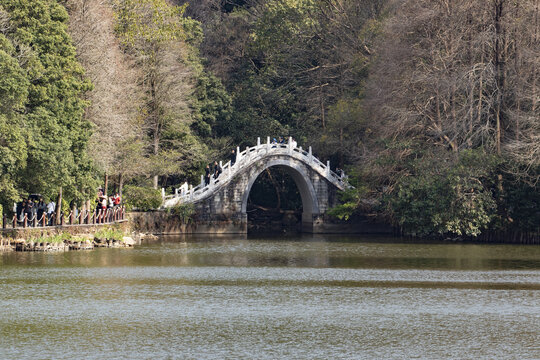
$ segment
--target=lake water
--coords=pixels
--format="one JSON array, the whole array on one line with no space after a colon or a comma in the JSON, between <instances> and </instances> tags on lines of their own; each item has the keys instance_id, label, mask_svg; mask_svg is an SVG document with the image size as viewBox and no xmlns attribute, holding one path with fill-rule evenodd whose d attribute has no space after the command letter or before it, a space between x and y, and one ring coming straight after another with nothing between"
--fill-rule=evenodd
<instances>
[{"instance_id":1,"label":"lake water","mask_svg":"<svg viewBox=\"0 0 540 360\"><path fill-rule=\"evenodd\" d=\"M207 237L168 237L130 249L99 249L87 252L45 253L6 253L0 255L0 359L378 359L540 359L540 246L448 244L414 244L379 238L312 236L297 238Z\"/></svg>"}]
</instances>

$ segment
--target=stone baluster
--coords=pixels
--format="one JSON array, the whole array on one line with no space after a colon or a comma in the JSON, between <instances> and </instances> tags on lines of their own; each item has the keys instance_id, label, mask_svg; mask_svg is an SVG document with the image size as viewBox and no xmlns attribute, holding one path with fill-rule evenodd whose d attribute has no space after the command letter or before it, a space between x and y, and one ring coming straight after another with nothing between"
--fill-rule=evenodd
<instances>
[{"instance_id":1,"label":"stone baluster","mask_svg":"<svg viewBox=\"0 0 540 360\"><path fill-rule=\"evenodd\" d=\"M327 160L326 169L326 176L330 176L330 162L331 161Z\"/></svg>"},{"instance_id":2,"label":"stone baluster","mask_svg":"<svg viewBox=\"0 0 540 360\"><path fill-rule=\"evenodd\" d=\"M292 137L289 137L288 140L288 154L291 155L293 150Z\"/></svg>"},{"instance_id":3,"label":"stone baluster","mask_svg":"<svg viewBox=\"0 0 540 360\"><path fill-rule=\"evenodd\" d=\"M271 147L270 141L270 137L268 135L267 139L267 143L266 145L267 149L267 153L270 151Z\"/></svg>"},{"instance_id":4,"label":"stone baluster","mask_svg":"<svg viewBox=\"0 0 540 360\"><path fill-rule=\"evenodd\" d=\"M241 147L237 146L236 153L236 160L235 164L239 163L240 159L240 148Z\"/></svg>"},{"instance_id":5,"label":"stone baluster","mask_svg":"<svg viewBox=\"0 0 540 360\"><path fill-rule=\"evenodd\" d=\"M308 162L311 166L313 162L313 160L312 147L310 146L309 145L308 158Z\"/></svg>"}]
</instances>

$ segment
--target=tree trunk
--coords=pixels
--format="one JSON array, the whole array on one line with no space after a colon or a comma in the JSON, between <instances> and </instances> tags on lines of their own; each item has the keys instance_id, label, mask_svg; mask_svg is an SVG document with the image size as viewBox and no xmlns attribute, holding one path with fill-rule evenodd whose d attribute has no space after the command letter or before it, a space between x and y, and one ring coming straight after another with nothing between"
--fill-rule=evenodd
<instances>
[{"instance_id":1,"label":"tree trunk","mask_svg":"<svg viewBox=\"0 0 540 360\"><path fill-rule=\"evenodd\" d=\"M108 175L109 174L105 173L104 182L104 187L103 192L104 190L104 195L107 196L108 192Z\"/></svg>"},{"instance_id":2,"label":"tree trunk","mask_svg":"<svg viewBox=\"0 0 540 360\"><path fill-rule=\"evenodd\" d=\"M479 82L478 107L477 124L481 124L482 118L482 111L483 91L484 93L483 84L483 76L484 72L482 71L480 74ZM484 44L482 44L481 53L481 58L480 62L483 67L484 63Z\"/></svg>"},{"instance_id":3,"label":"tree trunk","mask_svg":"<svg viewBox=\"0 0 540 360\"><path fill-rule=\"evenodd\" d=\"M495 35L494 58L495 69L496 73L497 93L495 111L495 130L496 136L495 141L497 154L501 155L502 124L502 106L504 86L504 73L502 56L504 49L504 41L502 41L502 29L501 25L505 0L494 0L495 8L495 16L494 20L495 24Z\"/></svg>"},{"instance_id":4,"label":"tree trunk","mask_svg":"<svg viewBox=\"0 0 540 360\"><path fill-rule=\"evenodd\" d=\"M339 160L339 167L342 168L343 168L344 163L344 159L343 152L344 154L343 145L343 130L344 130L341 126L340 131L339 139L340 143Z\"/></svg>"},{"instance_id":5,"label":"tree trunk","mask_svg":"<svg viewBox=\"0 0 540 360\"><path fill-rule=\"evenodd\" d=\"M121 172L119 175L119 185L118 183L119 189L119 194L121 201L122 204L123 202L123 198L122 194L123 188L123 184L124 178L123 180L123 175Z\"/></svg>"},{"instance_id":6,"label":"tree trunk","mask_svg":"<svg viewBox=\"0 0 540 360\"><path fill-rule=\"evenodd\" d=\"M538 98L537 93L537 89L536 82L537 84L538 67L535 67L533 71L532 90L532 113L534 114L536 110ZM539 23L538 19L539 11L539 0L535 1L535 27L533 41L533 47L537 47L539 42L538 35L539 31Z\"/></svg>"},{"instance_id":7,"label":"tree trunk","mask_svg":"<svg viewBox=\"0 0 540 360\"><path fill-rule=\"evenodd\" d=\"M62 187L60 187L57 199L56 214L56 223L57 225L61 224L61 220L62 208Z\"/></svg>"},{"instance_id":8,"label":"tree trunk","mask_svg":"<svg viewBox=\"0 0 540 360\"><path fill-rule=\"evenodd\" d=\"M323 96L322 85L319 91L320 109L321 115L322 129L324 130L326 129L325 116L325 111L324 100Z\"/></svg>"},{"instance_id":9,"label":"tree trunk","mask_svg":"<svg viewBox=\"0 0 540 360\"><path fill-rule=\"evenodd\" d=\"M160 136L160 121L158 111L156 92L156 87L155 80L152 75L150 81L151 99L150 110L151 114L150 115L153 119L154 123L153 132L153 155L157 156L159 152ZM156 174L153 178L153 188L156 189L158 188L158 175Z\"/></svg>"}]
</instances>

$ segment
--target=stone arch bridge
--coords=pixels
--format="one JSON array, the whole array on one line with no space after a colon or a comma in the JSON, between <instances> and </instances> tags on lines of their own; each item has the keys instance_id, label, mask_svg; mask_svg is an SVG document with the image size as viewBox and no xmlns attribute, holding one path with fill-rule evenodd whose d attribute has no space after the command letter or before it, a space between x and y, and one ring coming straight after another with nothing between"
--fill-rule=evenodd
<instances>
[{"instance_id":1,"label":"stone arch bridge","mask_svg":"<svg viewBox=\"0 0 540 360\"><path fill-rule=\"evenodd\" d=\"M298 146L290 137L288 144L279 144L271 143L269 137L264 144L258 138L256 147L248 147L241 153L237 147L237 157L234 165L229 161L224 165L220 163L223 171L217 179L212 178L210 184L205 186L204 179L201 174L201 183L194 187L186 183L176 190L174 195L166 195L162 188L163 207L167 208L184 203L194 203L200 221L232 221L240 232L247 232L247 215L246 211L249 194L252 186L260 174L266 169L272 167L280 167L292 176L300 192L303 207L302 222L302 231L317 232L323 223L323 216L329 209L337 204L337 191L346 189L350 186L343 174L338 175L330 169L329 161L325 164L312 155L311 146L307 151Z\"/></svg>"}]
</instances>

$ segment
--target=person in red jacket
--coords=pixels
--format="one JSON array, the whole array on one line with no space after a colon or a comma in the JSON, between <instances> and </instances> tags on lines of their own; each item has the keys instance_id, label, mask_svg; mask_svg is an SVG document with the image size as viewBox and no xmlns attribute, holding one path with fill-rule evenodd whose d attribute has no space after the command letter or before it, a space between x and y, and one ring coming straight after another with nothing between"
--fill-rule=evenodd
<instances>
[{"instance_id":1,"label":"person in red jacket","mask_svg":"<svg viewBox=\"0 0 540 360\"><path fill-rule=\"evenodd\" d=\"M121 198L118 193L115 193L114 197L113 198L113 202L115 207L120 205L121 202Z\"/></svg>"}]
</instances>

